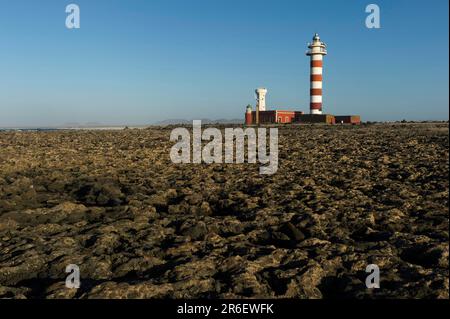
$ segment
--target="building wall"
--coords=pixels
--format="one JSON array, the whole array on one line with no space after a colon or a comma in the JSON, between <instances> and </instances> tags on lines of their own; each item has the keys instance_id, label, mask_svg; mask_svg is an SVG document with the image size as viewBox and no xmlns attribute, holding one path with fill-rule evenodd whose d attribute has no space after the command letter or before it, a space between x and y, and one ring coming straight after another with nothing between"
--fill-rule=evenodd
<instances>
[{"instance_id":1,"label":"building wall","mask_svg":"<svg viewBox=\"0 0 450 319\"><path fill-rule=\"evenodd\" d=\"M291 123L294 121L295 117L295 111L276 111L276 122L279 123Z\"/></svg>"},{"instance_id":2,"label":"building wall","mask_svg":"<svg viewBox=\"0 0 450 319\"><path fill-rule=\"evenodd\" d=\"M344 116L335 116L335 122L338 124L342 123L347 124L359 124L361 123L361 119L360 116L356 115L346 115Z\"/></svg>"},{"instance_id":3,"label":"building wall","mask_svg":"<svg viewBox=\"0 0 450 319\"><path fill-rule=\"evenodd\" d=\"M260 122L261 124L268 123L276 123L276 111L260 111L259 114Z\"/></svg>"},{"instance_id":4,"label":"building wall","mask_svg":"<svg viewBox=\"0 0 450 319\"><path fill-rule=\"evenodd\" d=\"M270 111L260 111L259 114L259 118L260 124L285 123L291 123L294 121L296 112L294 111L284 111L272 110ZM256 111L253 111L252 114L253 123L256 123Z\"/></svg>"},{"instance_id":5,"label":"building wall","mask_svg":"<svg viewBox=\"0 0 450 319\"><path fill-rule=\"evenodd\" d=\"M297 114L295 120L295 122L302 123L317 123L334 124L335 122L335 118L333 115L325 114Z\"/></svg>"},{"instance_id":6,"label":"building wall","mask_svg":"<svg viewBox=\"0 0 450 319\"><path fill-rule=\"evenodd\" d=\"M275 118L276 120L276 111L260 111L259 114L259 120L260 124L263 124L276 123ZM252 112L253 124L256 124L256 111L254 111Z\"/></svg>"}]
</instances>

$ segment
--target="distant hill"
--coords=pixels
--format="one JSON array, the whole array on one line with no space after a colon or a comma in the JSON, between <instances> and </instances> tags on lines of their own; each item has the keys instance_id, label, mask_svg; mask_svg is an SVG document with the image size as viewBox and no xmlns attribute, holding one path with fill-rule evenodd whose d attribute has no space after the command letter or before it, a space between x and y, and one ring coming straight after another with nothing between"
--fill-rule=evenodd
<instances>
[{"instance_id":1,"label":"distant hill","mask_svg":"<svg viewBox=\"0 0 450 319\"><path fill-rule=\"evenodd\" d=\"M239 124L243 123L243 119L218 119L214 120L208 119L201 119L202 124ZM193 120L179 119L168 119L166 120L160 121L155 123L155 125L174 125L178 124L183 125L187 125L192 124Z\"/></svg>"}]
</instances>

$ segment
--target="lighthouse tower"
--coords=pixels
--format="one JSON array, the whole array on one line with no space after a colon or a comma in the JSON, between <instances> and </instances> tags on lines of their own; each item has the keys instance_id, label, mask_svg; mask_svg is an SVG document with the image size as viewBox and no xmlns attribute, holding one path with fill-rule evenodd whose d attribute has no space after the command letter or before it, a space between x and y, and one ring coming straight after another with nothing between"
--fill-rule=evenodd
<instances>
[{"instance_id":1,"label":"lighthouse tower","mask_svg":"<svg viewBox=\"0 0 450 319\"><path fill-rule=\"evenodd\" d=\"M252 106L250 105L248 105L246 109L245 120L245 124L248 125L252 125L253 123L253 114Z\"/></svg>"},{"instance_id":2,"label":"lighthouse tower","mask_svg":"<svg viewBox=\"0 0 450 319\"><path fill-rule=\"evenodd\" d=\"M260 111L266 111L266 99L267 89L265 88L258 88L255 90L257 102L257 109Z\"/></svg>"},{"instance_id":3,"label":"lighthouse tower","mask_svg":"<svg viewBox=\"0 0 450 319\"><path fill-rule=\"evenodd\" d=\"M313 42L308 44L309 49L306 54L311 57L310 93L310 114L322 114L322 94L323 56L327 55L326 44L320 40L320 36L316 33L313 38Z\"/></svg>"}]
</instances>

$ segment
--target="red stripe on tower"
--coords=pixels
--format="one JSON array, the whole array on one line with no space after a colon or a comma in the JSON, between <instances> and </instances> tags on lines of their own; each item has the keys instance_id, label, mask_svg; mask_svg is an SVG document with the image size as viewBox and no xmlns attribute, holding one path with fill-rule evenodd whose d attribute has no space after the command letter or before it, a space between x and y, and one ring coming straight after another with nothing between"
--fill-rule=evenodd
<instances>
[{"instance_id":1,"label":"red stripe on tower","mask_svg":"<svg viewBox=\"0 0 450 319\"><path fill-rule=\"evenodd\" d=\"M322 75L312 75L311 73L310 80L312 82L317 81L322 82L323 78Z\"/></svg>"},{"instance_id":2,"label":"red stripe on tower","mask_svg":"<svg viewBox=\"0 0 450 319\"><path fill-rule=\"evenodd\" d=\"M310 89L310 95L313 96L313 95L320 96L318 95L322 96L322 89Z\"/></svg>"}]
</instances>

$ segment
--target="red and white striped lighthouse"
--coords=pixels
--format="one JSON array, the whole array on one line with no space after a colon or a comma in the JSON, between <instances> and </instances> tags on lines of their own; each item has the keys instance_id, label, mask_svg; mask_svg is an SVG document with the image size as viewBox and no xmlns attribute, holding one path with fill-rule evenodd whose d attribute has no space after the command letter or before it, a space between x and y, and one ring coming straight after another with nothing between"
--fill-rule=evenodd
<instances>
[{"instance_id":1,"label":"red and white striped lighthouse","mask_svg":"<svg viewBox=\"0 0 450 319\"><path fill-rule=\"evenodd\" d=\"M310 114L322 114L322 92L323 70L323 56L327 55L326 44L321 41L319 35L316 33L313 38L313 42L308 44L309 49L306 54L311 57L310 93Z\"/></svg>"}]
</instances>

